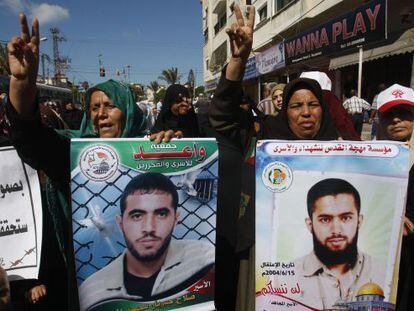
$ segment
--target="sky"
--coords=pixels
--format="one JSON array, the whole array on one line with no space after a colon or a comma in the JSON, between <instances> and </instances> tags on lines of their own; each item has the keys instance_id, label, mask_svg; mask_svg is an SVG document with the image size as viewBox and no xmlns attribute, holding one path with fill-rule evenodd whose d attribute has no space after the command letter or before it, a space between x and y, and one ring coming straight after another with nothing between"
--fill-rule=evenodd
<instances>
[{"instance_id":1,"label":"sky","mask_svg":"<svg viewBox=\"0 0 414 311\"><path fill-rule=\"evenodd\" d=\"M0 40L3 42L20 33L18 13L23 12L28 16L30 24L33 16L39 17L41 37L46 37L47 41L41 42L40 51L53 57L50 27L58 27L67 41L59 43L60 54L71 59L70 68L67 73L68 78L77 84L85 80L93 84L112 78L120 80L128 77L117 77L115 73L117 69L122 70L130 64L130 82L142 83L146 85L151 81L157 80L163 69L177 67L182 76L180 83L186 83L190 69L194 70L197 85L202 84L203 45L202 24L202 8L199 0L75 0L68 1L51 0L0 0ZM99 77L99 54L106 71L106 78ZM53 73L53 66L49 65L51 76ZM39 71L41 75L42 67L40 63Z\"/></svg>"}]
</instances>

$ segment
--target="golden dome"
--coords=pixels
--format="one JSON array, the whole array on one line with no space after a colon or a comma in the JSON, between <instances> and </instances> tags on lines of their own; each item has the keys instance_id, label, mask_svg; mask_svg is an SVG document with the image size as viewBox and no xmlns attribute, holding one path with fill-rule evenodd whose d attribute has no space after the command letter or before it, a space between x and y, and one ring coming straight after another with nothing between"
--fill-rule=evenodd
<instances>
[{"instance_id":1,"label":"golden dome","mask_svg":"<svg viewBox=\"0 0 414 311\"><path fill-rule=\"evenodd\" d=\"M359 289L357 295L355 296L368 295L378 295L384 297L384 293L382 289L379 285L370 282L365 284Z\"/></svg>"}]
</instances>

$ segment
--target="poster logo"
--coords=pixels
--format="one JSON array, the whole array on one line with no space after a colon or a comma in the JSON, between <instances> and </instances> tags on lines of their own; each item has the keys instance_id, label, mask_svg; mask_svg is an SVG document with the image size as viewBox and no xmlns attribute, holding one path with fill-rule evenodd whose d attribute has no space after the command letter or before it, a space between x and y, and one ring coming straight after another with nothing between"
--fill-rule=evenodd
<instances>
[{"instance_id":1,"label":"poster logo","mask_svg":"<svg viewBox=\"0 0 414 311\"><path fill-rule=\"evenodd\" d=\"M110 147L106 145L95 145L88 148L82 152L79 163L79 166L83 174L89 179L95 181L104 181L108 179L114 175L117 170L119 163L119 159L117 153Z\"/></svg>"},{"instance_id":2,"label":"poster logo","mask_svg":"<svg viewBox=\"0 0 414 311\"><path fill-rule=\"evenodd\" d=\"M268 164L263 171L262 176L262 180L267 189L273 192L283 192L287 190L291 186L293 177L291 169L285 164L281 162L273 162Z\"/></svg>"}]
</instances>

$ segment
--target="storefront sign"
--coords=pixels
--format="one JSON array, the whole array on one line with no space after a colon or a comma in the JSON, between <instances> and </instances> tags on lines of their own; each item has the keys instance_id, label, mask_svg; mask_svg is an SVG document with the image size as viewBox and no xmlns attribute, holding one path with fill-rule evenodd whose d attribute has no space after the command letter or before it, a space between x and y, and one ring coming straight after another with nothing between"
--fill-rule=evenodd
<instances>
[{"instance_id":1,"label":"storefront sign","mask_svg":"<svg viewBox=\"0 0 414 311\"><path fill-rule=\"evenodd\" d=\"M256 63L256 57L254 56L250 58L249 58L246 64L245 71L244 75L243 80L246 80L254 78L257 76Z\"/></svg>"},{"instance_id":2,"label":"storefront sign","mask_svg":"<svg viewBox=\"0 0 414 311\"><path fill-rule=\"evenodd\" d=\"M285 62L284 51L283 43L279 43L256 56L257 60L256 61L256 68L259 75L268 73L285 66Z\"/></svg>"},{"instance_id":3,"label":"storefront sign","mask_svg":"<svg viewBox=\"0 0 414 311\"><path fill-rule=\"evenodd\" d=\"M214 78L214 79L207 81L206 80L205 87L205 92L211 91L215 90L216 86L217 88L218 78Z\"/></svg>"},{"instance_id":4,"label":"storefront sign","mask_svg":"<svg viewBox=\"0 0 414 311\"><path fill-rule=\"evenodd\" d=\"M384 39L386 35L386 0L374 0L369 3L317 27L285 42L286 64L293 64L319 56L328 55L334 52L341 51L380 40Z\"/></svg>"}]
</instances>

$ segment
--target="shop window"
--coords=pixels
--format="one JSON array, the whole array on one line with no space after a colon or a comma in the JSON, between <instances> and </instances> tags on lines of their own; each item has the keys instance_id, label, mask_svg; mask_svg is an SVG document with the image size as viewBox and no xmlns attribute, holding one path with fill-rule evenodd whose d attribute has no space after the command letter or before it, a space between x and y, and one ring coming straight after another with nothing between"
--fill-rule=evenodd
<instances>
[{"instance_id":1,"label":"shop window","mask_svg":"<svg viewBox=\"0 0 414 311\"><path fill-rule=\"evenodd\" d=\"M261 22L267 19L267 4L265 5L261 8L258 10L259 18L259 22Z\"/></svg>"},{"instance_id":2,"label":"shop window","mask_svg":"<svg viewBox=\"0 0 414 311\"><path fill-rule=\"evenodd\" d=\"M282 9L290 3L294 1L295 0L275 0L275 2L276 12Z\"/></svg>"}]
</instances>

